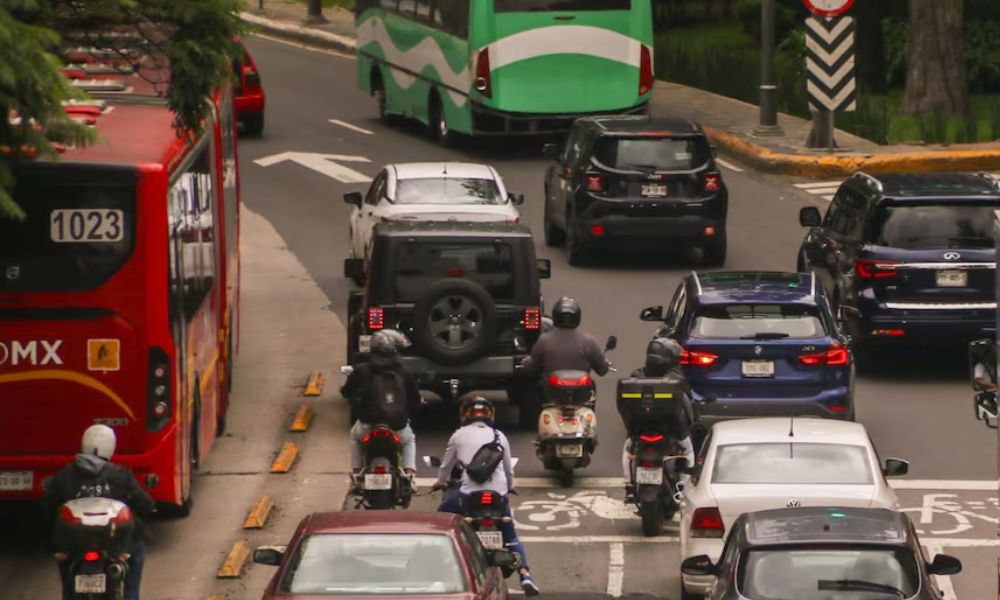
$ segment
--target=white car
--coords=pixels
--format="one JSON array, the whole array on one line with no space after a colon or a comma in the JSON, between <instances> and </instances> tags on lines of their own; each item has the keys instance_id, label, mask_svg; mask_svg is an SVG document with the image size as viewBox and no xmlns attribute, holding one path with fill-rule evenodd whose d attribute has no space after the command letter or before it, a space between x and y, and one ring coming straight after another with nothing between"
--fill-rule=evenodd
<instances>
[{"instance_id":1,"label":"white car","mask_svg":"<svg viewBox=\"0 0 1000 600\"><path fill-rule=\"evenodd\" d=\"M357 192L345 194L345 202L354 206L350 219L351 252L353 258L365 258L373 229L377 223L398 220L483 222L519 222L520 216L516 206L523 202L523 195L508 194L500 176L494 168L482 164L459 162L405 163L387 165L375 178L365 196Z\"/></svg>"},{"instance_id":2,"label":"white car","mask_svg":"<svg viewBox=\"0 0 1000 600\"><path fill-rule=\"evenodd\" d=\"M681 560L698 555L707 555L717 562L722 551L725 533L742 513L778 508L806 506L866 507L898 510L898 498L885 479L886 475L906 475L908 462L889 458L883 468L864 426L860 423L805 417L777 417L718 422L712 427L700 450L691 480L683 486L679 511ZM697 598L706 593L715 577L682 575L682 600Z\"/></svg>"}]
</instances>

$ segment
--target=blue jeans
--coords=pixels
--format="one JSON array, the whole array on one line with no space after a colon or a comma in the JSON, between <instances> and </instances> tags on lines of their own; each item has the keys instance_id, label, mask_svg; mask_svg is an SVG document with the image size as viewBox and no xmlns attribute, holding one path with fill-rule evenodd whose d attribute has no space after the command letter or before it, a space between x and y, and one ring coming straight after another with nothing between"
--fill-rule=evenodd
<instances>
[{"instance_id":1,"label":"blue jeans","mask_svg":"<svg viewBox=\"0 0 1000 600\"><path fill-rule=\"evenodd\" d=\"M519 555L521 559L520 568L528 569L528 565L525 550L517 535L512 516L507 496L501 496L503 502L504 516L510 517L509 521L500 523L500 529L506 546ZM442 502L438 508L438 512L460 513L459 507L460 500L469 496L458 491L446 492Z\"/></svg>"},{"instance_id":2,"label":"blue jeans","mask_svg":"<svg viewBox=\"0 0 1000 600\"><path fill-rule=\"evenodd\" d=\"M145 555L145 543L139 540L131 549L130 557L128 561L128 571L124 584L124 600L139 600L140 587ZM70 561L59 561L58 565L62 586L62 600L74 600L75 592L75 583L70 568Z\"/></svg>"}]
</instances>

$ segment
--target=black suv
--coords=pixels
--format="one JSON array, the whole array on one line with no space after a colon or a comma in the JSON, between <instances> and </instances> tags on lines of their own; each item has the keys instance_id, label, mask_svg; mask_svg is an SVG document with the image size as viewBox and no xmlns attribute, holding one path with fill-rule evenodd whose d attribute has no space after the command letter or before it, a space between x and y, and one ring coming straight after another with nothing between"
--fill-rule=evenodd
<instances>
[{"instance_id":1,"label":"black suv","mask_svg":"<svg viewBox=\"0 0 1000 600\"><path fill-rule=\"evenodd\" d=\"M392 328L404 332L414 345L403 352L404 362L417 374L433 374L421 386L452 402L470 390L504 390L516 401L524 394L510 392L522 379L515 375L515 366L528 353L540 334L543 312L540 279L550 277L550 261L536 258L530 229L522 225L498 223L434 222L393 222L376 224L367 266L362 259L345 259L345 277L360 278L369 273L362 290L351 291L348 304L347 353L351 365L367 352L371 335L381 328ZM522 416L534 425L536 414Z\"/></svg>"},{"instance_id":2,"label":"black suv","mask_svg":"<svg viewBox=\"0 0 1000 600\"><path fill-rule=\"evenodd\" d=\"M986 174L891 174L874 176L858 172L841 185L823 219L815 207L803 207L800 212L800 223L811 228L800 248L797 265L800 271L814 270L827 289L832 306L856 342L883 340L938 340L988 337L996 328L995 257L993 225L995 210L1000 209L1000 182Z\"/></svg>"},{"instance_id":3,"label":"black suv","mask_svg":"<svg viewBox=\"0 0 1000 600\"><path fill-rule=\"evenodd\" d=\"M714 159L714 151L700 126L689 120L637 116L633 117L589 117L576 120L562 149L554 143L544 147L545 156L558 161L547 170L545 186L544 231L547 246L567 246L570 264L578 265L597 249L664 249L675 243L701 246L706 265L719 266L725 263L728 193Z\"/></svg>"}]
</instances>

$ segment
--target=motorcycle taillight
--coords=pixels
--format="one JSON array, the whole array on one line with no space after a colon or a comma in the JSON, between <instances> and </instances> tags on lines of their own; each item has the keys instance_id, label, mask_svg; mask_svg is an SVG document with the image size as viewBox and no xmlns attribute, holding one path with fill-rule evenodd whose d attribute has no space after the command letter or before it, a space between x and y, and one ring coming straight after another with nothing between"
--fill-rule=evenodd
<instances>
[{"instance_id":1,"label":"motorcycle taillight","mask_svg":"<svg viewBox=\"0 0 1000 600\"><path fill-rule=\"evenodd\" d=\"M95 562L99 560L101 556L100 552L93 550L89 550L91 551L86 551L83 555L83 560L86 562Z\"/></svg>"},{"instance_id":2,"label":"motorcycle taillight","mask_svg":"<svg viewBox=\"0 0 1000 600\"><path fill-rule=\"evenodd\" d=\"M68 506L62 505L58 512L59 519L65 522L72 524L82 524L82 519L75 516L71 510Z\"/></svg>"},{"instance_id":3,"label":"motorcycle taillight","mask_svg":"<svg viewBox=\"0 0 1000 600\"><path fill-rule=\"evenodd\" d=\"M483 519L480 524L483 526L494 526L495 522L491 519Z\"/></svg>"}]
</instances>

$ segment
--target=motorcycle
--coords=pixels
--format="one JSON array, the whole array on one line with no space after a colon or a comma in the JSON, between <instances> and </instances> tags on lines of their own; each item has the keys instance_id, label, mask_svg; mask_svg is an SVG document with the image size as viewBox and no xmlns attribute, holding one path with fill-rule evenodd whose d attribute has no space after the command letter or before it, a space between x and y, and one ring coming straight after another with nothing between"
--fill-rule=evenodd
<instances>
[{"instance_id":1,"label":"motorcycle","mask_svg":"<svg viewBox=\"0 0 1000 600\"><path fill-rule=\"evenodd\" d=\"M392 429L385 425L375 425L363 438L361 443L364 466L360 474L361 482L360 494L355 507L371 510L387 510L399 506L406 508L410 505L412 494L411 479L407 477L402 468L402 446L399 435Z\"/></svg>"},{"instance_id":2,"label":"motorcycle","mask_svg":"<svg viewBox=\"0 0 1000 600\"><path fill-rule=\"evenodd\" d=\"M565 487L572 485L575 469L587 467L598 443L597 430L597 417L595 409L596 390L589 373L581 371L559 370L551 373L543 385L543 407L539 417L536 443L536 453L546 470L556 471ZM617 347L617 337L610 336L603 352L608 352Z\"/></svg>"},{"instance_id":3,"label":"motorcycle","mask_svg":"<svg viewBox=\"0 0 1000 600\"><path fill-rule=\"evenodd\" d=\"M135 524L132 513L126 504L109 498L87 497L68 501L59 508L55 529L57 557L67 561L75 598L93 600L99 599L120 600L124 599L124 585L128 572L129 553L135 531Z\"/></svg>"}]
</instances>

